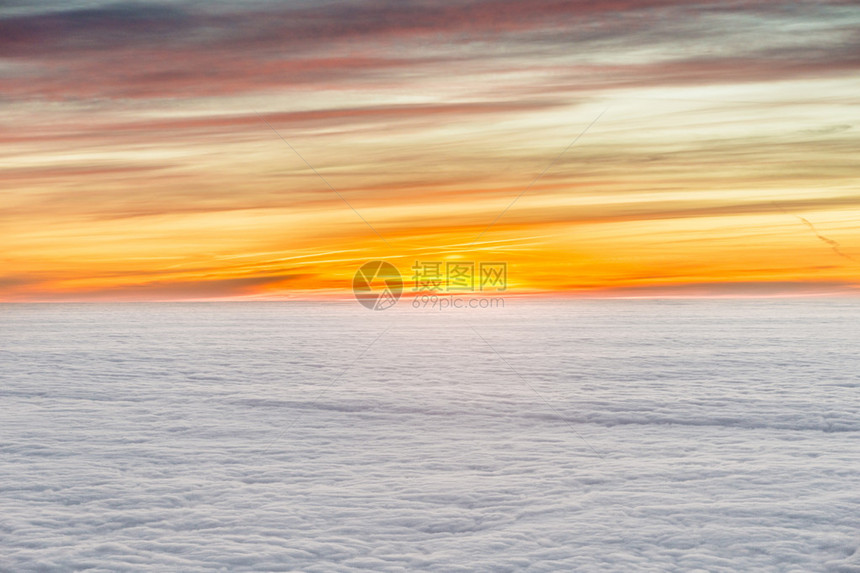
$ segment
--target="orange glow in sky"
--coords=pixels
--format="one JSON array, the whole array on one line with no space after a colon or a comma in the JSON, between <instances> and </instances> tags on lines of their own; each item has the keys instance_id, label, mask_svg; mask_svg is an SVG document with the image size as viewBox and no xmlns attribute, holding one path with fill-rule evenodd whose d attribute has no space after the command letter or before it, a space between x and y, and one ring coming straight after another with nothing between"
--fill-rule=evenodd
<instances>
[{"instance_id":1,"label":"orange glow in sky","mask_svg":"<svg viewBox=\"0 0 860 573\"><path fill-rule=\"evenodd\" d=\"M349 295L353 274L365 260L390 260L407 278L415 261L505 261L511 293L593 296L852 294L860 288L860 35L860 8L850 3L747 2L715 10L710 4L654 2L477 1L445 3L314 3L170 4L62 3L0 8L0 257L0 301L299 299Z\"/></svg>"}]
</instances>

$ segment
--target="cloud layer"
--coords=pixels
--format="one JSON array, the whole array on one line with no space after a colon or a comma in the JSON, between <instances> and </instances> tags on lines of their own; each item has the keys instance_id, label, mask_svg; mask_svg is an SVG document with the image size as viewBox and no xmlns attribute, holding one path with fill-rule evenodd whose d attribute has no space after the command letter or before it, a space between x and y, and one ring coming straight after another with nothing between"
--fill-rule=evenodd
<instances>
[{"instance_id":1,"label":"cloud layer","mask_svg":"<svg viewBox=\"0 0 860 573\"><path fill-rule=\"evenodd\" d=\"M0 462L0 569L15 570L338 571L780 571L855 572L859 569L855 482L860 478L857 329L857 301L615 301L510 304L501 311L369 313L358 305L316 304L7 305L3 312L0 411L4 412Z\"/></svg>"}]
</instances>

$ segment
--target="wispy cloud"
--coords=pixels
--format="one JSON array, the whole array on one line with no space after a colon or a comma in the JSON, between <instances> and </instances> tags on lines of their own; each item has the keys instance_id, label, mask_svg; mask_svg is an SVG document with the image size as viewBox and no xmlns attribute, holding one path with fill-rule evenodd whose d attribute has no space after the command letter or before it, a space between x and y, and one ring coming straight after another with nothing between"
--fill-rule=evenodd
<instances>
[{"instance_id":1,"label":"wispy cloud","mask_svg":"<svg viewBox=\"0 0 860 573\"><path fill-rule=\"evenodd\" d=\"M590 288L626 280L654 264L679 282L793 282L814 266L816 236L844 260L808 280L838 281L857 274L850 254L857 237L857 94L860 87L860 10L855 2L722 2L506 0L298 2L201 2L177 0L158 3L104 2L3 2L0 11L0 166L5 187L0 202L5 275L0 297L47 297L62 289L99 296L242 296L281 287L265 278L297 273L283 288L336 290L348 287L350 261L314 259L300 271L285 271L278 260L313 252L350 251L349 257L406 258L428 253L464 254L466 246L531 182L537 181L481 239L481 252L510 256L534 290ZM612 110L573 152L551 162L584 126L608 106ZM793 267L764 270L761 262L778 249L800 252ZM328 182L391 244L371 247L372 233L323 182ZM787 233L775 201L789 209L811 233ZM261 116L299 152L320 178L273 137ZM838 232L828 225L842 213Z\"/></svg>"},{"instance_id":2,"label":"wispy cloud","mask_svg":"<svg viewBox=\"0 0 860 573\"><path fill-rule=\"evenodd\" d=\"M840 256L854 262L858 260L843 252L840 248L840 244L836 241L820 234L816 227L809 221L803 217L797 216L797 218L807 226L815 235L819 239L830 246L833 251Z\"/></svg>"},{"instance_id":3,"label":"wispy cloud","mask_svg":"<svg viewBox=\"0 0 860 573\"><path fill-rule=\"evenodd\" d=\"M860 37L856 32L858 16L848 3L745 2L728 4L655 2L524 2L505 0L449 3L443 6L421 2L355 2L343 4L297 5L248 4L244 9L194 3L151 4L119 3L78 7L0 18L0 57L15 65L2 82L3 92L15 97L76 98L183 98L300 88L360 87L409 83L416 75L441 79L473 74L514 72L526 66L564 78L565 89L595 89L641 85L694 84L786 78L856 70L860 64Z\"/></svg>"}]
</instances>

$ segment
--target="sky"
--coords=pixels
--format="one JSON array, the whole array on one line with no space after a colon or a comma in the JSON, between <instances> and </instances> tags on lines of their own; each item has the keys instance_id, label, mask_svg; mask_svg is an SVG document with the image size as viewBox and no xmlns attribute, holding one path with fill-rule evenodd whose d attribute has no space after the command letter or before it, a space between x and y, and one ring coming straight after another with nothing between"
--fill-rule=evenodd
<instances>
[{"instance_id":1,"label":"sky","mask_svg":"<svg viewBox=\"0 0 860 573\"><path fill-rule=\"evenodd\" d=\"M0 301L257 300L347 296L358 266L370 260L390 261L408 281L416 262L505 262L508 294L582 296L709 296L857 294L860 290L860 5L854 2L472 1L434 2L210 2L177 0L168 2L0 2Z\"/></svg>"}]
</instances>

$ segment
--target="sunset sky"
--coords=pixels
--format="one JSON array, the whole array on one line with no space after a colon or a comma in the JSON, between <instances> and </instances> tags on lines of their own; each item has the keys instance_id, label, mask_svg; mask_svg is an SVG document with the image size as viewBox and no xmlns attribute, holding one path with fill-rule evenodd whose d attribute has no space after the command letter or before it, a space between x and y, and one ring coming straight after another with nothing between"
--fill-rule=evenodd
<instances>
[{"instance_id":1,"label":"sunset sky","mask_svg":"<svg viewBox=\"0 0 860 573\"><path fill-rule=\"evenodd\" d=\"M860 294L860 7L856 2L468 1L440 2L212 2L176 0L167 2L0 1L0 301L295 299L349 295L353 274L366 260L388 260L407 277L416 261L505 261L510 293L592 296Z\"/></svg>"}]
</instances>

